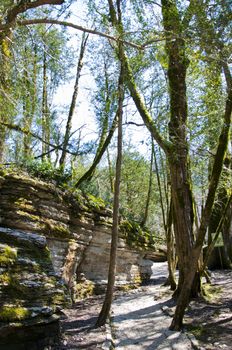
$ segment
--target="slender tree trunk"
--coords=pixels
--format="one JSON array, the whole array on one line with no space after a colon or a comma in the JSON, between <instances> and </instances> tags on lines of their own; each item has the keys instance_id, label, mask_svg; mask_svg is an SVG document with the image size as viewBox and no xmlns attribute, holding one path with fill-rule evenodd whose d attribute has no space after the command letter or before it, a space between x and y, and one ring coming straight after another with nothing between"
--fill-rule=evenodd
<instances>
[{"instance_id":1,"label":"slender tree trunk","mask_svg":"<svg viewBox=\"0 0 232 350\"><path fill-rule=\"evenodd\" d=\"M149 208L151 198L152 188L152 184L153 168L154 150L154 142L152 137L151 140L151 154L150 167L149 182L148 186L148 190L145 207L144 215L143 219L141 223L141 226L145 226L147 221Z\"/></svg>"},{"instance_id":2,"label":"slender tree trunk","mask_svg":"<svg viewBox=\"0 0 232 350\"><path fill-rule=\"evenodd\" d=\"M171 199L168 212L168 216L166 228L165 233L166 233L167 251L168 271L168 277L166 282L165 285L170 285L170 289L174 291L175 291L177 286L176 281L175 275L177 260L176 258L175 245L174 235L172 227L173 227L173 208L172 201Z\"/></svg>"},{"instance_id":3,"label":"slender tree trunk","mask_svg":"<svg viewBox=\"0 0 232 350\"><path fill-rule=\"evenodd\" d=\"M108 147L113 136L115 130L117 126L117 121L118 117L117 112L112 123L112 125L106 138L104 142L101 146L101 147L96 154L96 155L91 166L90 167L82 176L77 182L75 185L75 187L79 187L83 182L88 180L89 181L92 177L96 168L100 161L107 148Z\"/></svg>"},{"instance_id":4,"label":"slender tree trunk","mask_svg":"<svg viewBox=\"0 0 232 350\"><path fill-rule=\"evenodd\" d=\"M68 117L65 132L63 145L63 149L59 163L60 167L64 168L66 160L68 143L70 138L72 125L73 116L75 111L76 104L78 93L80 77L81 72L83 65L83 59L87 43L88 37L89 36L84 33L83 32L82 38L79 57L77 67L75 84L74 85L74 89L72 97L71 105L70 105Z\"/></svg>"},{"instance_id":5,"label":"slender tree trunk","mask_svg":"<svg viewBox=\"0 0 232 350\"><path fill-rule=\"evenodd\" d=\"M42 102L42 139L46 142L42 142L42 154L43 154L42 158L44 161L45 157L46 159L45 154L49 154L49 147L48 143L50 142L50 126L49 113L48 102L47 81L47 61L45 48L44 47L43 66L43 81Z\"/></svg>"},{"instance_id":6,"label":"slender tree trunk","mask_svg":"<svg viewBox=\"0 0 232 350\"><path fill-rule=\"evenodd\" d=\"M0 117L0 163L2 163L4 159L5 147L6 138L7 134L6 127L1 123L7 122L9 113L8 110L10 109L8 104L8 108L6 108L5 103L5 95L9 95L9 65L10 65L9 61L11 56L10 49L10 39L7 38L0 40L0 46L1 44L0 51L1 49L0 58L0 100L1 104Z\"/></svg>"},{"instance_id":7,"label":"slender tree trunk","mask_svg":"<svg viewBox=\"0 0 232 350\"><path fill-rule=\"evenodd\" d=\"M121 175L122 151L122 125L123 103L123 69L121 65L119 81L118 92L119 97L118 100L118 113L117 111L118 119L118 150L116 166L115 188L114 193L113 218L112 235L110 257L108 276L108 281L106 293L104 303L103 305L97 321L96 326L99 327L105 324L110 311L111 306L113 298L113 291L115 282L116 266L117 253L118 235L119 208L120 183Z\"/></svg>"},{"instance_id":8,"label":"slender tree trunk","mask_svg":"<svg viewBox=\"0 0 232 350\"><path fill-rule=\"evenodd\" d=\"M85 181L90 181L93 176L97 166L101 160L103 155L108 148L109 145L113 136L115 130L117 126L117 112L116 114L113 121L109 131L108 133L109 121L109 117L111 102L111 100L109 88L109 78L107 70L107 64L108 63L104 62L105 83L105 87L104 90L106 95L104 103L103 118L101 130L100 140L97 149L93 162L89 169L85 172L77 182L74 186L78 187Z\"/></svg>"},{"instance_id":9,"label":"slender tree trunk","mask_svg":"<svg viewBox=\"0 0 232 350\"><path fill-rule=\"evenodd\" d=\"M114 191L114 175L112 167L112 165L109 152L108 147L107 149L107 155L108 167L109 179L111 192L113 195Z\"/></svg>"},{"instance_id":10,"label":"slender tree trunk","mask_svg":"<svg viewBox=\"0 0 232 350\"><path fill-rule=\"evenodd\" d=\"M110 311L111 306L113 298L113 291L115 282L116 266L117 253L118 237L119 209L120 184L121 176L122 152L122 122L123 110L124 88L124 73L123 66L121 63L118 87L118 143L117 147L118 149L116 167L115 187L114 196L113 216L112 237L111 244L110 259L108 275L108 281L106 293L104 302L96 324L97 328L105 324ZM120 0L117 0L118 8L118 16L120 22L121 20ZM121 55L122 45L123 44L119 44L119 55Z\"/></svg>"},{"instance_id":11,"label":"slender tree trunk","mask_svg":"<svg viewBox=\"0 0 232 350\"><path fill-rule=\"evenodd\" d=\"M36 47L34 48L33 63L32 84L31 86L30 80L28 74L29 60L27 50L25 47L25 64L26 66L24 70L24 87L25 85L23 109L24 113L23 124L24 130L29 132L23 135L23 157L26 159L31 156L31 143L32 137L29 133L31 129L32 123L35 113L37 97L36 95L37 89L37 56Z\"/></svg>"},{"instance_id":12,"label":"slender tree trunk","mask_svg":"<svg viewBox=\"0 0 232 350\"><path fill-rule=\"evenodd\" d=\"M164 228L165 232L167 248L168 275L167 280L164 285L170 285L171 290L176 290L175 272L176 264L176 260L174 243L174 239L172 227L173 210L172 200L170 201L170 205L168 209L167 210L167 221L166 219L165 212L164 203L160 178L158 165L155 150L154 150L153 154L157 179L161 208ZM168 199L166 196L166 203L168 206ZM165 194L167 197L167 192Z\"/></svg>"}]
</instances>

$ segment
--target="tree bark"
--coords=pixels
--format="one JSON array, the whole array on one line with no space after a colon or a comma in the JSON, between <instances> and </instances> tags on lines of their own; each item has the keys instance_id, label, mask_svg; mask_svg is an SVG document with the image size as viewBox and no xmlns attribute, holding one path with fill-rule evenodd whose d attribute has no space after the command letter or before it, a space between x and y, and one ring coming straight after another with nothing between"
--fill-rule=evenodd
<instances>
[{"instance_id":1,"label":"tree bark","mask_svg":"<svg viewBox=\"0 0 232 350\"><path fill-rule=\"evenodd\" d=\"M7 134L6 128L3 124L8 121L10 108L5 106L5 97L9 95L10 89L10 68L9 61L11 57L10 44L10 40L6 39L0 41L0 89L0 100L1 104L0 117L0 163L2 163L4 159L5 147L6 138Z\"/></svg>"},{"instance_id":2,"label":"tree bark","mask_svg":"<svg viewBox=\"0 0 232 350\"><path fill-rule=\"evenodd\" d=\"M0 27L2 30L0 33L0 43L8 36L9 36L13 27L15 26L17 18L18 15L24 13L29 10L32 9L45 5L61 5L63 4L65 0L34 0L36 1L21 0L7 11L7 14L5 19L5 23L3 24L2 25L0 21Z\"/></svg>"},{"instance_id":3,"label":"tree bark","mask_svg":"<svg viewBox=\"0 0 232 350\"><path fill-rule=\"evenodd\" d=\"M117 156L116 167L115 188L114 195L113 216L112 237L111 243L110 260L108 275L108 281L106 293L104 302L96 324L97 328L105 324L110 311L111 306L113 298L113 292L115 280L116 268L118 237L119 211L120 184L121 176L122 154L122 122L123 110L124 88L124 73L123 66L121 63L118 87L118 131ZM119 20L121 19L120 0L117 0L118 4L118 16ZM123 44L119 44L119 55L121 55L122 45Z\"/></svg>"},{"instance_id":4,"label":"tree bark","mask_svg":"<svg viewBox=\"0 0 232 350\"><path fill-rule=\"evenodd\" d=\"M148 216L149 206L151 198L152 188L152 184L153 168L154 150L154 142L152 137L151 142L151 153L150 168L149 181L148 186L148 190L146 199L145 208L143 219L141 222L141 226L145 226L147 221Z\"/></svg>"},{"instance_id":5,"label":"tree bark","mask_svg":"<svg viewBox=\"0 0 232 350\"><path fill-rule=\"evenodd\" d=\"M43 65L43 81L42 102L42 139L46 141L46 143L42 142L42 159L45 160L47 156L45 156L46 153L49 157L49 152L50 132L50 126L49 113L48 102L47 81L47 61L45 48L44 46Z\"/></svg>"},{"instance_id":6,"label":"tree bark","mask_svg":"<svg viewBox=\"0 0 232 350\"><path fill-rule=\"evenodd\" d=\"M113 219L112 232L111 246L110 255L110 259L108 275L108 281L106 293L104 302L95 327L99 327L105 324L110 311L111 306L113 298L113 293L115 281L116 267L117 252L118 238L118 232L119 210L120 182L121 176L122 150L122 125L123 103L123 98L124 94L123 89L123 69L121 65L121 69L119 78L118 95L119 95L118 102L118 113L117 111L118 119L118 150L116 166L116 173L114 191Z\"/></svg>"},{"instance_id":7,"label":"tree bark","mask_svg":"<svg viewBox=\"0 0 232 350\"><path fill-rule=\"evenodd\" d=\"M168 277L166 282L165 285L170 285L170 289L174 291L175 291L177 286L176 281L175 275L177 260L176 258L175 245L174 235L172 227L173 227L173 206L172 201L171 199L170 203L166 228L165 230L167 246L167 251L168 271Z\"/></svg>"},{"instance_id":8,"label":"tree bark","mask_svg":"<svg viewBox=\"0 0 232 350\"><path fill-rule=\"evenodd\" d=\"M35 46L34 48L33 57L33 61L32 84L30 81L28 74L28 70L30 59L29 61L27 49L25 47L25 62L26 66L24 69L24 83L25 89L23 99L24 99L23 106L24 113L23 122L23 129L30 132L35 113L37 97L36 95L37 89L37 51ZM23 158L28 159L31 155L31 141L32 137L29 132L23 135Z\"/></svg>"},{"instance_id":9,"label":"tree bark","mask_svg":"<svg viewBox=\"0 0 232 350\"><path fill-rule=\"evenodd\" d=\"M83 32L82 38L79 57L77 67L76 76L72 98L71 105L70 105L68 117L65 132L63 145L63 149L59 163L62 168L64 169L66 160L68 143L70 138L71 131L72 125L72 121L75 110L78 93L80 76L83 65L83 59L87 43L88 38L88 34L87 37Z\"/></svg>"},{"instance_id":10,"label":"tree bark","mask_svg":"<svg viewBox=\"0 0 232 350\"><path fill-rule=\"evenodd\" d=\"M206 251L205 257L204 258L203 265L201 268L203 273L205 269L206 269L208 260L214 248L218 238L221 232L222 232L226 229L227 232L228 227L223 227L228 215L228 213L230 214L231 211L232 195L230 195L229 199L228 199L224 209L224 213L220 212L221 216L220 220L216 229L214 232L214 237L211 242ZM229 218L229 220L230 222L231 218ZM229 255L228 253L228 257L229 259ZM231 216L231 215L228 216L232 217Z\"/></svg>"},{"instance_id":11,"label":"tree bark","mask_svg":"<svg viewBox=\"0 0 232 350\"><path fill-rule=\"evenodd\" d=\"M79 179L75 185L75 187L79 187L84 181L90 180L93 175L95 170L101 159L106 150L109 145L112 138L115 130L117 126L118 122L118 112L117 112L113 121L109 132L104 142L101 147L98 151L91 166L90 167L87 171L87 172L83 174L81 178Z\"/></svg>"},{"instance_id":12,"label":"tree bark","mask_svg":"<svg viewBox=\"0 0 232 350\"><path fill-rule=\"evenodd\" d=\"M188 147L186 133L187 111L186 82L186 75L188 64L185 52L185 43L182 34L181 23L175 1L165 0L161 0L162 5L163 23L166 35L166 49L169 61L168 68L169 95L170 97L170 111L169 136L174 148L174 153L169 153L168 156L172 193L174 224L174 229L177 248L179 275L178 286L176 294L180 293L185 278L188 278L188 262L194 244L193 228L194 216L190 174L189 175ZM192 291L193 295L198 295L198 284L194 286ZM170 39L170 35L176 39Z\"/></svg>"},{"instance_id":13,"label":"tree bark","mask_svg":"<svg viewBox=\"0 0 232 350\"><path fill-rule=\"evenodd\" d=\"M209 224L210 218L212 212L212 208L214 203L216 191L222 170L223 166L224 159L226 152L228 144L230 128L231 124L232 102L232 85L228 83L228 94L226 102L224 117L224 121L221 132L219 138L216 154L214 160L206 202L203 211L199 228L197 232L196 240L190 256L187 267L188 274L188 278L185 278L178 300L176 309L172 323L170 328L173 330L180 330L182 326L183 321L184 313L189 301L192 283L194 282L195 273L198 268L198 262L201 252L206 233L207 228ZM231 82L231 76L229 75L226 80ZM225 75L229 74L227 69L224 68Z\"/></svg>"}]
</instances>

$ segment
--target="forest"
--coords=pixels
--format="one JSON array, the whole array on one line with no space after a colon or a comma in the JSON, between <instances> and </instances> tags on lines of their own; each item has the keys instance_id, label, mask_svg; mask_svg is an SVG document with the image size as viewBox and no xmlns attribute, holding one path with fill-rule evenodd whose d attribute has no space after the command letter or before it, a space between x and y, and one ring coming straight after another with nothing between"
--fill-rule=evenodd
<instances>
[{"instance_id":1,"label":"forest","mask_svg":"<svg viewBox=\"0 0 232 350\"><path fill-rule=\"evenodd\" d=\"M107 287L102 307L95 326L102 327L109 317L114 294L120 221L124 218L137 230L137 242L142 241L141 232L146 232L147 242L165 245L168 270L166 283L171 291L175 306L168 328L173 331L180 331L183 327L185 313L192 299L204 297L206 293L203 281L211 283L211 273L208 268L211 257L218 252L217 267L230 270L232 265L232 152L231 123L232 97L231 55L232 7L229 0L103 0L0 0L0 171L23 172L50 183L63 192L78 193L88 197L96 206L101 203L112 210L112 235Z\"/></svg>"}]
</instances>

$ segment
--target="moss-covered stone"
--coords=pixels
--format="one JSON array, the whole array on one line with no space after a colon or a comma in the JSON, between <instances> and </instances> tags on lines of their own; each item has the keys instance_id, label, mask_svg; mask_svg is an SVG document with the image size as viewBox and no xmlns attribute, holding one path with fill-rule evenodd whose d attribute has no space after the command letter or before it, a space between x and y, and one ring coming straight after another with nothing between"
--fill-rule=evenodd
<instances>
[{"instance_id":1,"label":"moss-covered stone","mask_svg":"<svg viewBox=\"0 0 232 350\"><path fill-rule=\"evenodd\" d=\"M11 247L8 245L4 245L0 244L0 266L13 265L17 257L17 251L16 249Z\"/></svg>"},{"instance_id":2,"label":"moss-covered stone","mask_svg":"<svg viewBox=\"0 0 232 350\"><path fill-rule=\"evenodd\" d=\"M127 243L130 247L134 247L141 248L144 250L151 248L154 248L155 240L152 233L148 230L141 227L140 224L134 221L128 220L123 220L121 224L120 225L120 230L123 238L125 238Z\"/></svg>"},{"instance_id":3,"label":"moss-covered stone","mask_svg":"<svg viewBox=\"0 0 232 350\"><path fill-rule=\"evenodd\" d=\"M74 300L79 300L84 299L93 295L94 293L94 283L88 280L86 280L84 281L76 284L76 285L74 289Z\"/></svg>"},{"instance_id":4,"label":"moss-covered stone","mask_svg":"<svg viewBox=\"0 0 232 350\"><path fill-rule=\"evenodd\" d=\"M219 298L222 291L222 289L221 287L212 285L208 283L206 283L202 285L202 290L204 298L209 302L217 300Z\"/></svg>"},{"instance_id":5,"label":"moss-covered stone","mask_svg":"<svg viewBox=\"0 0 232 350\"><path fill-rule=\"evenodd\" d=\"M7 306L2 306L4 307L0 307L0 321L5 322L11 322L23 320L29 317L30 315L30 313L28 309L23 307Z\"/></svg>"}]
</instances>

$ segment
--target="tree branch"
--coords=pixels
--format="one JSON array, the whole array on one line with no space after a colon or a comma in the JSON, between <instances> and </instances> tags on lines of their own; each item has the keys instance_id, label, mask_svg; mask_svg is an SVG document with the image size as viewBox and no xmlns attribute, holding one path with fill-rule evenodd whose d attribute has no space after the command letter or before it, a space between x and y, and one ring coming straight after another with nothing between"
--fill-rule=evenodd
<instances>
[{"instance_id":1,"label":"tree branch","mask_svg":"<svg viewBox=\"0 0 232 350\"><path fill-rule=\"evenodd\" d=\"M19 3L7 11L7 14L3 25L0 21L0 40L4 40L7 36L9 36L11 28L15 26L17 18L18 15L26 12L27 10L36 8L45 5L59 5L63 4L65 0L37 0L33 1L29 0L20 0Z\"/></svg>"},{"instance_id":2,"label":"tree branch","mask_svg":"<svg viewBox=\"0 0 232 350\"><path fill-rule=\"evenodd\" d=\"M143 123L144 124L140 124L133 122L127 122L123 125L133 125L138 127L142 127L146 125Z\"/></svg>"},{"instance_id":3,"label":"tree branch","mask_svg":"<svg viewBox=\"0 0 232 350\"><path fill-rule=\"evenodd\" d=\"M33 25L38 24L51 24L60 25L76 29L77 30L106 38L113 41L118 42L118 41L123 43L134 48L141 50L143 49L143 47L134 43L124 40L121 39L105 33L98 31L94 29L90 29L70 22L64 21L54 20L56 19L41 18L43 19L20 20L19 19L16 23L21 26ZM5 29L7 25L0 25L0 31Z\"/></svg>"},{"instance_id":4,"label":"tree branch","mask_svg":"<svg viewBox=\"0 0 232 350\"><path fill-rule=\"evenodd\" d=\"M19 3L10 10L8 12L6 18L6 23L9 24L15 21L18 14L24 13L25 12L30 9L36 8L45 5L60 5L64 3L64 0L39 0L33 1L21 0Z\"/></svg>"},{"instance_id":5,"label":"tree branch","mask_svg":"<svg viewBox=\"0 0 232 350\"><path fill-rule=\"evenodd\" d=\"M63 151L62 143L61 145L55 145L51 143L46 141L40 136L28 130L26 130L18 125L8 123L1 121L1 125L2 125L8 128L8 129L17 131L27 135L29 135L36 139L37 139L45 144L50 145L48 146L52 147L52 151L56 149ZM78 152L74 152L67 150L66 151L66 152L72 155L76 156L83 153ZM46 153L47 155L47 152Z\"/></svg>"}]
</instances>

